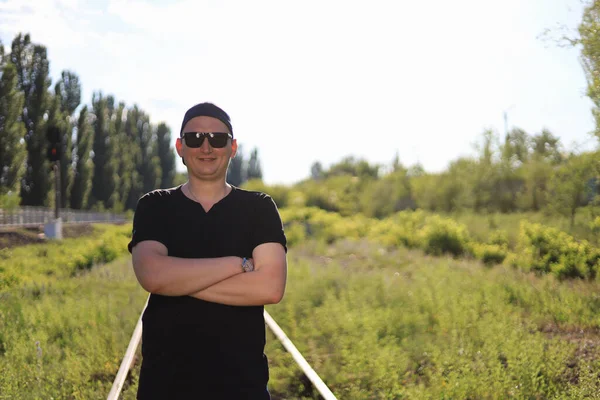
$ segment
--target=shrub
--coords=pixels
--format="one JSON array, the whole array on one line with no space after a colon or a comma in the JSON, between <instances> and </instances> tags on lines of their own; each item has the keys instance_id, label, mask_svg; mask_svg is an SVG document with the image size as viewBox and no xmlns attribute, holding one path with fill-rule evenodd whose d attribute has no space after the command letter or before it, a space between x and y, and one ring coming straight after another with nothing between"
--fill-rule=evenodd
<instances>
[{"instance_id":1,"label":"shrub","mask_svg":"<svg viewBox=\"0 0 600 400\"><path fill-rule=\"evenodd\" d=\"M370 230L371 220L359 214L352 217L343 217L337 213L325 211L321 209L313 207L305 207L303 208L289 208L281 210L281 215L286 231L286 235L290 234L293 240L300 238L308 238L331 243L339 239L357 239L367 236Z\"/></svg>"},{"instance_id":2,"label":"shrub","mask_svg":"<svg viewBox=\"0 0 600 400\"><path fill-rule=\"evenodd\" d=\"M590 222L590 229L595 233L600 234L600 216L599 216L594 219L594 220Z\"/></svg>"},{"instance_id":3,"label":"shrub","mask_svg":"<svg viewBox=\"0 0 600 400\"><path fill-rule=\"evenodd\" d=\"M285 231L287 242L288 248L296 245L302 242L306 239L306 230L303 222L292 221L294 222L285 225Z\"/></svg>"},{"instance_id":4,"label":"shrub","mask_svg":"<svg viewBox=\"0 0 600 400\"><path fill-rule=\"evenodd\" d=\"M465 226L457 223L452 220L444 218L435 215L428 217L425 226L419 233L422 241L423 249L426 253L434 255L450 254L454 256L459 256L464 254L468 248L469 238L468 233Z\"/></svg>"},{"instance_id":5,"label":"shrub","mask_svg":"<svg viewBox=\"0 0 600 400\"><path fill-rule=\"evenodd\" d=\"M539 224L532 224L522 221L518 247L518 265L525 270L531 270L541 273L554 273L559 279L576 278L594 279L600 266L600 249L593 247L585 240L577 241L571 236L554 228L546 227Z\"/></svg>"},{"instance_id":6,"label":"shrub","mask_svg":"<svg viewBox=\"0 0 600 400\"><path fill-rule=\"evenodd\" d=\"M420 210L415 211L402 211L397 213L392 216L382 220L372 220L368 235L371 240L386 246L402 246L410 248L417 248L422 246L418 233L424 227L426 220L426 214Z\"/></svg>"},{"instance_id":7,"label":"shrub","mask_svg":"<svg viewBox=\"0 0 600 400\"><path fill-rule=\"evenodd\" d=\"M503 263L507 256L508 252L507 247L496 244L487 244L471 243L471 249L472 253L477 259L481 260L484 264L488 265L492 265L499 264Z\"/></svg>"},{"instance_id":8,"label":"shrub","mask_svg":"<svg viewBox=\"0 0 600 400\"><path fill-rule=\"evenodd\" d=\"M509 243L508 235L506 231L502 230L495 230L490 233L488 242L491 244L501 246L508 247Z\"/></svg>"},{"instance_id":9,"label":"shrub","mask_svg":"<svg viewBox=\"0 0 600 400\"><path fill-rule=\"evenodd\" d=\"M389 219L375 221L371 226L368 235L369 239L386 247L395 247L404 245L408 247L406 241L407 237L406 233L402 227Z\"/></svg>"}]
</instances>

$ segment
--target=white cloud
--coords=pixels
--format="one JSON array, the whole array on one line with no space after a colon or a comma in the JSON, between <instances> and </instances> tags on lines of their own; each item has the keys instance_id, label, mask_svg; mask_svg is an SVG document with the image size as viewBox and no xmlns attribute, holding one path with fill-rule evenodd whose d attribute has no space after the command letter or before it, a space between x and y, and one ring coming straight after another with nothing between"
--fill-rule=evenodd
<instances>
[{"instance_id":1,"label":"white cloud","mask_svg":"<svg viewBox=\"0 0 600 400\"><path fill-rule=\"evenodd\" d=\"M77 1L63 0L57 3L50 0L22 0L20 1L12 1L0 2L0 31L14 36L19 32L31 34L33 40L51 46L83 45L83 38L73 29L74 13L76 11Z\"/></svg>"}]
</instances>

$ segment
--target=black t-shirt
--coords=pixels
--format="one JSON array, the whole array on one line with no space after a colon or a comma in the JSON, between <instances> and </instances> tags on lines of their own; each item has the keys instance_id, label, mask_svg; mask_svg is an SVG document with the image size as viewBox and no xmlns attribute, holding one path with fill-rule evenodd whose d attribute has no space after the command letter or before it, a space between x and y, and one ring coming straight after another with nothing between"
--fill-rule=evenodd
<instances>
[{"instance_id":1,"label":"black t-shirt","mask_svg":"<svg viewBox=\"0 0 600 400\"><path fill-rule=\"evenodd\" d=\"M142 353L143 359L137 398L167 399L188 398L267 398L266 385L269 378L267 360L264 354L265 328L262 306L231 306L204 301L188 296L165 296L152 294L143 316ZM201 205L185 196L180 186L172 189L151 191L139 199L134 218L132 239L128 247L130 252L137 243L146 240L155 240L167 246L169 256L184 258L210 258L228 256L251 257L254 248L263 243L275 242L283 245L286 250L286 240L278 211L271 197L263 193L248 191L234 187L230 193L206 212ZM218 393L228 393L232 396L216 397Z\"/></svg>"}]
</instances>

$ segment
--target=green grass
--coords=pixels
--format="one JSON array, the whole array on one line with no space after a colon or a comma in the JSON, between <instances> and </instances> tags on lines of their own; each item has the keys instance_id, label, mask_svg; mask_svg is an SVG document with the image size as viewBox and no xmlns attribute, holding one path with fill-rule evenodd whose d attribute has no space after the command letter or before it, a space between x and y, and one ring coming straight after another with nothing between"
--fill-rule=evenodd
<instances>
[{"instance_id":1,"label":"green grass","mask_svg":"<svg viewBox=\"0 0 600 400\"><path fill-rule=\"evenodd\" d=\"M121 260L108 265L94 268L86 275L58 281L39 287L37 291L17 290L2 294L0 312L0 399L96 399L105 398L109 391L145 300L145 293L136 282L128 260Z\"/></svg>"},{"instance_id":2,"label":"green grass","mask_svg":"<svg viewBox=\"0 0 600 400\"><path fill-rule=\"evenodd\" d=\"M131 225L129 224L119 226L100 224L94 226L94 233L88 237L66 239L59 241L0 249L0 293L16 288L30 287L34 291L38 287L85 272L97 264L109 262L128 252L126 246L130 238Z\"/></svg>"},{"instance_id":3,"label":"green grass","mask_svg":"<svg viewBox=\"0 0 600 400\"><path fill-rule=\"evenodd\" d=\"M283 302L267 309L336 395L344 399L492 399L511 398L534 399L563 398L600 398L600 387L597 377L600 372L599 344L600 308L599 284L580 282L561 283L551 276L535 277L501 266L488 269L475 262L424 256L421 252L402 249L390 252L366 242L347 242L325 247L321 245L305 246L291 252L288 289ZM299 383L299 375L282 356L280 346L272 340L268 342L267 355L271 354L271 391L282 398L301 398L309 393Z\"/></svg>"},{"instance_id":4,"label":"green grass","mask_svg":"<svg viewBox=\"0 0 600 400\"><path fill-rule=\"evenodd\" d=\"M560 280L553 274L539 276L504 265L486 266L475 260L428 256L421 250L385 246L366 239L339 240L340 232L326 232L329 240L297 242L289 248L288 288L283 302L266 308L339 399L565 399L600 398L600 281ZM0 399L106 399L147 295L135 280L128 255L123 257L128 227L107 228L94 237L64 242L84 259L92 259L92 266L78 269L68 251L59 244L35 245L2 253L0 278L8 272L19 278L0 292ZM270 332L266 350L271 369L270 389L274 399L315 399L319 397L294 362ZM123 391L122 399L135 399L139 363ZM105 265L97 265L101 254L117 254L117 260Z\"/></svg>"},{"instance_id":5,"label":"green grass","mask_svg":"<svg viewBox=\"0 0 600 400\"><path fill-rule=\"evenodd\" d=\"M1 262L0 278L12 275L18 277L0 289L0 399L97 399L106 398L144 302L146 294L137 284L128 258L105 265L98 264L126 253L127 234L131 227L98 226L93 237L65 240L61 242L33 245L3 250ZM84 261L85 269L79 266Z\"/></svg>"}]
</instances>

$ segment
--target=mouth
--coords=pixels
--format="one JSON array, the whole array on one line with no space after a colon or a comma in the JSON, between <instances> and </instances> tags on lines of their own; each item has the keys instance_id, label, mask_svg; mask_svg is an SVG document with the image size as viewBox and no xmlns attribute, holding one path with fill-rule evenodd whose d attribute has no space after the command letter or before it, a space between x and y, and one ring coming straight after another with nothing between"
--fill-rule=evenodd
<instances>
[{"instance_id":1,"label":"mouth","mask_svg":"<svg viewBox=\"0 0 600 400\"><path fill-rule=\"evenodd\" d=\"M196 158L198 161L203 162L211 162L216 160L216 158L198 158L200 157Z\"/></svg>"}]
</instances>

